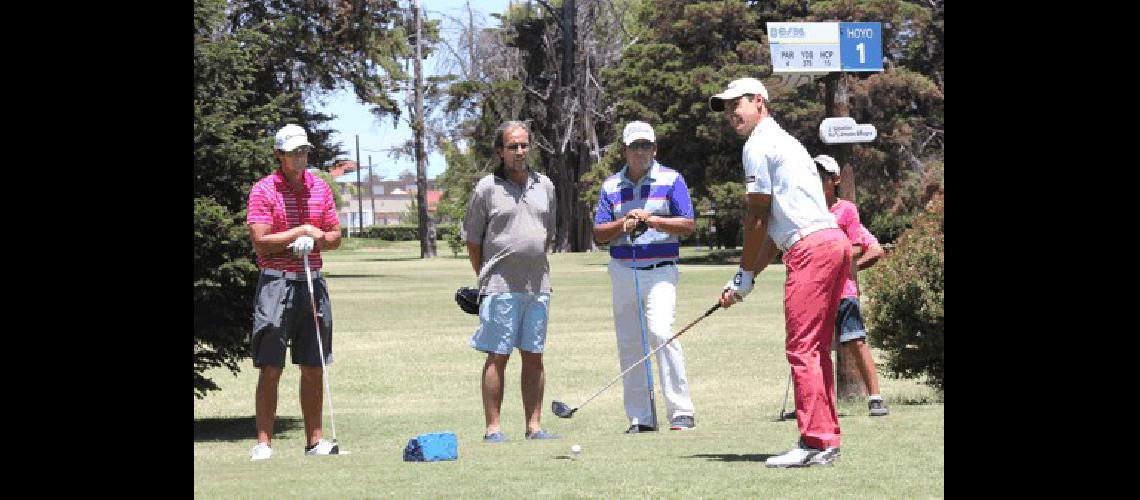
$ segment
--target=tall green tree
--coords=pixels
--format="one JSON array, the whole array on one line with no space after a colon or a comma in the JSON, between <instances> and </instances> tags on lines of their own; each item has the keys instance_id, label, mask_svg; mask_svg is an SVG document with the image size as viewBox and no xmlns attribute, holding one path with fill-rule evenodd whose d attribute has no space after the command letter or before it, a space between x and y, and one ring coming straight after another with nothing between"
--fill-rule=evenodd
<instances>
[{"instance_id":1,"label":"tall green tree","mask_svg":"<svg viewBox=\"0 0 1140 500\"><path fill-rule=\"evenodd\" d=\"M388 94L392 83L405 77L396 59L407 55L404 12L394 0L323 1L319 0L194 0L194 145L195 249L194 303L195 397L202 397L218 387L203 372L223 366L236 374L239 360L248 355L247 339L256 277L254 255L245 224L245 202L252 183L276 169L272 152L274 132L286 123L297 123L306 129L315 147L311 160L320 167L342 152L337 144L328 144L327 116L310 110L308 103L324 92L347 85L380 116L399 111Z\"/></svg>"},{"instance_id":2,"label":"tall green tree","mask_svg":"<svg viewBox=\"0 0 1140 500\"><path fill-rule=\"evenodd\" d=\"M849 113L861 123L872 123L880 131L876 142L854 146L858 202L872 230L883 242L891 242L906 226L912 214L929 199L927 186L941 182L943 92L935 77L920 71L941 71L941 36L926 35L932 26L941 34L940 2L924 3L893 0L846 0L811 2L785 0L760 2L657 0L641 12L640 24L649 27L639 41L625 49L618 64L602 72L602 82L613 102L617 130L631 119L652 122L659 138L658 159L683 173L695 197L721 197L734 191L723 184L741 182L740 151L744 141L726 128L722 117L708 109L707 99L733 79L746 76L762 78L770 92L772 116L813 154L832 152L818 137L818 125L825 116L823 82L789 88L772 76L766 22L875 21L883 22L887 70L881 74L849 74ZM585 179L593 202L596 198L596 183L620 166L621 158L615 154L600 162ZM730 216L717 210L718 227L733 223Z\"/></svg>"},{"instance_id":3,"label":"tall green tree","mask_svg":"<svg viewBox=\"0 0 1140 500\"><path fill-rule=\"evenodd\" d=\"M244 340L252 312L251 301L257 271L251 257L253 252L244 223L245 211L242 202L250 185L272 164L270 126L280 121L287 100L285 95L267 96L256 93L254 83L264 68L264 55L270 39L265 35L249 29L226 30L225 25L227 3L223 0L195 0L195 41L194 160L195 164L194 351L194 393L197 398L219 387L203 374L208 369L224 366L236 374L238 361L249 352Z\"/></svg>"}]
</instances>

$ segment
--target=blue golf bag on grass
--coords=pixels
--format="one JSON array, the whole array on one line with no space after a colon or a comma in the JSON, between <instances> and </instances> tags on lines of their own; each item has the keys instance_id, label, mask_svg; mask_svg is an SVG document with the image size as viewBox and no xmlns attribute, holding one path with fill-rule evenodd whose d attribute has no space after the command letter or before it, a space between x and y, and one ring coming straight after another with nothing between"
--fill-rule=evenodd
<instances>
[{"instance_id":1,"label":"blue golf bag on grass","mask_svg":"<svg viewBox=\"0 0 1140 500\"><path fill-rule=\"evenodd\" d=\"M458 456L457 438L453 432L442 432L440 433L430 433L422 434L410 439L403 453L403 461L428 462L447 460L456 460Z\"/></svg>"}]
</instances>

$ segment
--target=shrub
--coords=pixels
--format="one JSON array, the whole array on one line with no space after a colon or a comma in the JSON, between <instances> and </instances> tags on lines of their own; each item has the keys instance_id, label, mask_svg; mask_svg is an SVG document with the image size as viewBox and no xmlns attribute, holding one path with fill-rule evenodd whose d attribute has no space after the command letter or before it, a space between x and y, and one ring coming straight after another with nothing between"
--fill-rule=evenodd
<instances>
[{"instance_id":1,"label":"shrub","mask_svg":"<svg viewBox=\"0 0 1140 500\"><path fill-rule=\"evenodd\" d=\"M369 238L375 238L387 241L419 241L418 225L412 224L392 224L390 225L372 225L364 228L364 237ZM445 236L459 231L455 225L436 225L436 240L442 240L447 239ZM342 228L342 236L344 233L344 228Z\"/></svg>"},{"instance_id":2,"label":"shrub","mask_svg":"<svg viewBox=\"0 0 1140 500\"><path fill-rule=\"evenodd\" d=\"M894 375L905 378L928 377L925 383L944 392L944 196L936 195L914 219L911 228L902 233L893 251L876 266L866 272L864 301L870 344L887 352L886 368Z\"/></svg>"},{"instance_id":3,"label":"shrub","mask_svg":"<svg viewBox=\"0 0 1140 500\"><path fill-rule=\"evenodd\" d=\"M387 241L414 241L419 239L417 225L403 224L394 224L392 225L373 225L364 228L364 237L369 238L375 238Z\"/></svg>"},{"instance_id":4,"label":"shrub","mask_svg":"<svg viewBox=\"0 0 1140 500\"><path fill-rule=\"evenodd\" d=\"M454 224L441 224L436 226L437 233L437 240L447 240L453 237L458 237L458 226Z\"/></svg>"}]
</instances>

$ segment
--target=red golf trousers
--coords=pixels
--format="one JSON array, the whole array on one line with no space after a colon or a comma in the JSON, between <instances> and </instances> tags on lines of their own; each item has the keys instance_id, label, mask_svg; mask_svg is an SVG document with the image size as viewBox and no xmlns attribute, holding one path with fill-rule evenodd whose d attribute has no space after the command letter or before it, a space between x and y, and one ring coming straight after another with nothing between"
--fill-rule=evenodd
<instances>
[{"instance_id":1,"label":"red golf trousers","mask_svg":"<svg viewBox=\"0 0 1140 500\"><path fill-rule=\"evenodd\" d=\"M810 234L793 245L782 257L788 271L785 289L786 340L786 357L791 365L795 391L795 403L798 428L805 445L819 449L840 446L840 431L835 401L835 387L830 349L834 333L834 326L843 283L851 263L851 243L840 229L825 229Z\"/></svg>"}]
</instances>

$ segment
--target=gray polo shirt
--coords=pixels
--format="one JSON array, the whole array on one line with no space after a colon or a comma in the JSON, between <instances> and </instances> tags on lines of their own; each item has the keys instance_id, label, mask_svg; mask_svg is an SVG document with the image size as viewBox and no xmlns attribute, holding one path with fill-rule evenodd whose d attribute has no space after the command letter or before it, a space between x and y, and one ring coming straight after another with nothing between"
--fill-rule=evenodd
<instances>
[{"instance_id":1,"label":"gray polo shirt","mask_svg":"<svg viewBox=\"0 0 1140 500\"><path fill-rule=\"evenodd\" d=\"M508 179L495 174L486 175L477 183L471 196L464 220L462 237L470 243L482 245L482 261L478 279L481 293L527 292L532 293L550 292L549 267L546 252L546 243L555 239L556 204L554 186L547 176L529 170L525 187L521 187Z\"/></svg>"}]
</instances>

